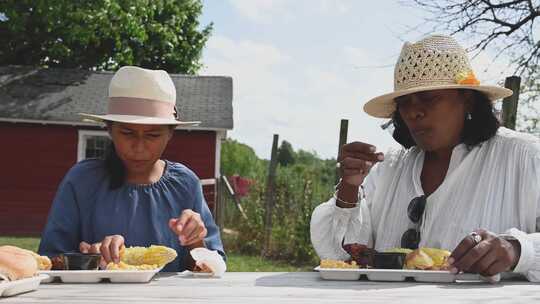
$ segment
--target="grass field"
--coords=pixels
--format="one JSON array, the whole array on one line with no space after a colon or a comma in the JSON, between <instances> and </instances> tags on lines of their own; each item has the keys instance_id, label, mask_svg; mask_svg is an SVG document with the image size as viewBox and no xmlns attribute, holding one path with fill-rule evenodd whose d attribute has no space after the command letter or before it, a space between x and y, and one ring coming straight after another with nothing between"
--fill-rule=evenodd
<instances>
[{"instance_id":1,"label":"grass field","mask_svg":"<svg viewBox=\"0 0 540 304\"><path fill-rule=\"evenodd\" d=\"M309 271L313 268L311 266L297 267L284 262L268 260L257 256L244 255L232 253L228 253L228 259L227 263L228 271L233 272L284 272L305 271ZM0 237L0 245L12 245L31 250L36 252L39 244L39 238L25 237Z\"/></svg>"}]
</instances>

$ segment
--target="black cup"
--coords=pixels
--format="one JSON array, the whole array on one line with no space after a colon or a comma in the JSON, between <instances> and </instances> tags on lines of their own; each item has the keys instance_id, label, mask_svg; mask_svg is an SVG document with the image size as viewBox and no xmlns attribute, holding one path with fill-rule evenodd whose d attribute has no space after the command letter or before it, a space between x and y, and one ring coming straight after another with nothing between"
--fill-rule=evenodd
<instances>
[{"instance_id":1,"label":"black cup","mask_svg":"<svg viewBox=\"0 0 540 304\"><path fill-rule=\"evenodd\" d=\"M405 253L374 253L372 259L373 257L373 267L380 269L403 269L405 263L406 255Z\"/></svg>"},{"instance_id":2,"label":"black cup","mask_svg":"<svg viewBox=\"0 0 540 304\"><path fill-rule=\"evenodd\" d=\"M101 255L99 254L94 254L72 253L63 253L64 269L67 270L97 270L99 266Z\"/></svg>"}]
</instances>

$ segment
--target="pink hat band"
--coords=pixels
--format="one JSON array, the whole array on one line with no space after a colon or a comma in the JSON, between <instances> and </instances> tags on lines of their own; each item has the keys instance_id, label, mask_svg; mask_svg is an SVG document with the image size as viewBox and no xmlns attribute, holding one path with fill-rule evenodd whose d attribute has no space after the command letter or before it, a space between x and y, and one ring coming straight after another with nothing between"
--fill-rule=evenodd
<instances>
[{"instance_id":1,"label":"pink hat band","mask_svg":"<svg viewBox=\"0 0 540 304\"><path fill-rule=\"evenodd\" d=\"M119 115L129 115L162 118L177 118L177 113L175 105L169 102L165 102L156 100L130 97L109 97L108 114Z\"/></svg>"}]
</instances>

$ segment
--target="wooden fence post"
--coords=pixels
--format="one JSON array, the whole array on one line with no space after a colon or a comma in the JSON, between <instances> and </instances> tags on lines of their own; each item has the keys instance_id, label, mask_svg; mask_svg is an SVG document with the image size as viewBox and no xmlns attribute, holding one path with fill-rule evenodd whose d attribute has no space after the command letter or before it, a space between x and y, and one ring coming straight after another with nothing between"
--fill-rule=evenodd
<instances>
[{"instance_id":1,"label":"wooden fence post","mask_svg":"<svg viewBox=\"0 0 540 304\"><path fill-rule=\"evenodd\" d=\"M502 114L502 121L504 126L510 129L515 129L516 125L517 111L520 89L520 83L521 79L517 76L506 77L505 83L505 87L513 91L512 95L503 99Z\"/></svg>"},{"instance_id":2,"label":"wooden fence post","mask_svg":"<svg viewBox=\"0 0 540 304\"><path fill-rule=\"evenodd\" d=\"M276 171L277 165L277 154L279 135L274 133L273 140L267 183L266 187L265 204L265 215L264 228L265 226L264 235L264 240L263 249L261 254L263 257L269 255L272 224L272 216L274 204L275 196L274 198L275 178Z\"/></svg>"},{"instance_id":3,"label":"wooden fence post","mask_svg":"<svg viewBox=\"0 0 540 304\"><path fill-rule=\"evenodd\" d=\"M337 157L339 160L340 155L341 147L346 144L348 135L348 120L346 119L341 119L339 140ZM335 183L337 184L340 178L340 172L338 168L336 168L336 174Z\"/></svg>"},{"instance_id":4,"label":"wooden fence post","mask_svg":"<svg viewBox=\"0 0 540 304\"><path fill-rule=\"evenodd\" d=\"M214 209L214 215L216 220L216 224L220 230L221 233L224 227L224 222L225 208L224 204L225 202L222 195L221 191L222 191L221 179L220 178L216 178L215 186L216 204Z\"/></svg>"}]
</instances>

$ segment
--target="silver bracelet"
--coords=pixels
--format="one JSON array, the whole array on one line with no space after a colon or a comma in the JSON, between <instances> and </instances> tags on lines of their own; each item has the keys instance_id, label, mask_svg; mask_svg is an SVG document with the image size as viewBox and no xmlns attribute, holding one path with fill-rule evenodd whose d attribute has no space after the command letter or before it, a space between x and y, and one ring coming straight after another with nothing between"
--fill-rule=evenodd
<instances>
[{"instance_id":1,"label":"silver bracelet","mask_svg":"<svg viewBox=\"0 0 540 304\"><path fill-rule=\"evenodd\" d=\"M359 198L361 199L365 199L366 197L365 189L364 189L363 185L360 185L359 188ZM342 178L340 178L338 182L334 187L336 194L339 189L339 185L340 186L342 182ZM335 195L336 197L338 196L336 195Z\"/></svg>"},{"instance_id":2,"label":"silver bracelet","mask_svg":"<svg viewBox=\"0 0 540 304\"><path fill-rule=\"evenodd\" d=\"M339 198L337 194L338 193L337 189L334 193L333 198L337 201L343 204L348 206L352 206L354 207L358 205L359 204L358 202L354 203L348 202L343 200Z\"/></svg>"}]
</instances>

